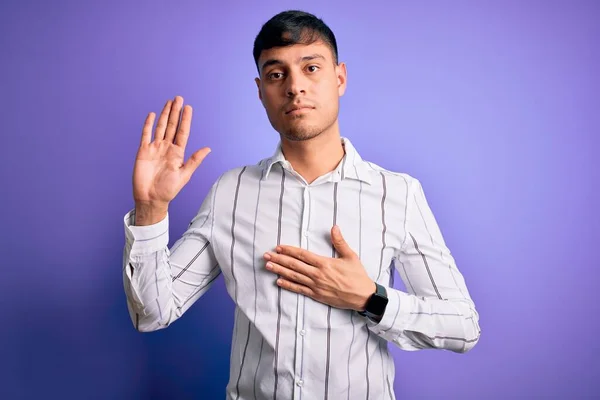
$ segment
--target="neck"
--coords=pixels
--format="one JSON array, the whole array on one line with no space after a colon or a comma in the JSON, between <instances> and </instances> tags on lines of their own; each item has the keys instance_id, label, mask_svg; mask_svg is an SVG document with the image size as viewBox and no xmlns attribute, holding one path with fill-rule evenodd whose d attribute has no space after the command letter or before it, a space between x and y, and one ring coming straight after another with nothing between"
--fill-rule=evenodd
<instances>
[{"instance_id":1,"label":"neck","mask_svg":"<svg viewBox=\"0 0 600 400\"><path fill-rule=\"evenodd\" d=\"M281 140L282 151L286 159L292 166L295 171L304 178L306 182L310 184L319 177L334 170L344 157L345 152L342 144L337 121L328 130L309 140L297 141L292 141L285 139L282 135Z\"/></svg>"}]
</instances>

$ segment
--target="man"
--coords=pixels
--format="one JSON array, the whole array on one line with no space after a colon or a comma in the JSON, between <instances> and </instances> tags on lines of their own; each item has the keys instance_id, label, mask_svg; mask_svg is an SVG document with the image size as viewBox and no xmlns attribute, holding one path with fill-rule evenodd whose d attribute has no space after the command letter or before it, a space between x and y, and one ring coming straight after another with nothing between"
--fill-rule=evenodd
<instances>
[{"instance_id":1,"label":"man","mask_svg":"<svg viewBox=\"0 0 600 400\"><path fill-rule=\"evenodd\" d=\"M479 340L478 316L462 276L441 235L418 180L406 174L391 172L362 159L347 138L340 136L338 121L339 97L343 95L347 84L346 65L338 62L336 38L323 21L305 12L287 11L276 15L263 26L254 43L258 94L271 123L281 139L273 156L251 165L224 172L214 184L182 237L168 249L168 206L211 149L198 149L185 164L183 158L193 111L179 96L164 106L151 141L155 113L150 113L145 122L133 174L135 208L124 217L126 239L123 276L128 308L136 329L143 332L165 328L179 318L207 291L221 272L236 307L229 382L225 391L229 399L393 399L394 364L386 343L391 342L403 350L445 349L460 353L470 350ZM409 293L393 288L393 278L396 267Z\"/></svg>"}]
</instances>

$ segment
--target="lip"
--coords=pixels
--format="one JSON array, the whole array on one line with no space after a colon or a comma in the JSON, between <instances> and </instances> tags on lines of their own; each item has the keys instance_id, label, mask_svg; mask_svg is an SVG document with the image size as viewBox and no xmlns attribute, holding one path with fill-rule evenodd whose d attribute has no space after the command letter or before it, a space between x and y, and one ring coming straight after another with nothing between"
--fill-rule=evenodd
<instances>
[{"instance_id":1,"label":"lip","mask_svg":"<svg viewBox=\"0 0 600 400\"><path fill-rule=\"evenodd\" d=\"M291 115L302 114L310 111L314 108L310 106L297 106L287 111L286 112L287 115Z\"/></svg>"}]
</instances>

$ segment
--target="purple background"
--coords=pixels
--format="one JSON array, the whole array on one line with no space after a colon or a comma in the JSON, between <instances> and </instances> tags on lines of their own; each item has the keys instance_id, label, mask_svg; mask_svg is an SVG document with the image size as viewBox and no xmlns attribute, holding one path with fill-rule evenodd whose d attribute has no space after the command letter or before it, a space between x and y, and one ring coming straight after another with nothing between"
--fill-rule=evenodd
<instances>
[{"instance_id":1,"label":"purple background","mask_svg":"<svg viewBox=\"0 0 600 400\"><path fill-rule=\"evenodd\" d=\"M131 174L143 121L148 111L159 111L167 99L179 94L196 109L187 153L208 145L213 151L171 206L171 245L182 234L214 180L227 169L253 163L271 154L278 140L257 97L252 42L262 24L280 10L300 7L323 18L337 35L341 60L348 64L348 89L341 102L341 130L365 158L391 170L407 172L421 180L432 208L469 287L481 317L482 336L478 345L465 356L443 351L402 352L391 346L397 365L395 389L399 398L504 398L535 395L571 399L600 394L598 211L600 108L600 1L406 2L283 2L150 2L56 2L2 1L0 8L0 77L2 217L0 399L62 398L71 399L224 398L234 309L221 280L180 320L166 330L150 334L136 333L127 314L120 272L124 238L122 216L132 207Z\"/></svg>"}]
</instances>

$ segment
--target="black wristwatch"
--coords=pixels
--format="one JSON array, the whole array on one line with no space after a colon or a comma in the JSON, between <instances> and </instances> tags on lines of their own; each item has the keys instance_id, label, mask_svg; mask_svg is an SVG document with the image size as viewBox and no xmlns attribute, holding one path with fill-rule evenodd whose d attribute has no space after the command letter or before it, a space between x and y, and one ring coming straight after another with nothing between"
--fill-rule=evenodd
<instances>
[{"instance_id":1,"label":"black wristwatch","mask_svg":"<svg viewBox=\"0 0 600 400\"><path fill-rule=\"evenodd\" d=\"M375 282L376 288L376 292L372 294L367 302L366 306L365 311L359 311L358 313L371 319L377 321L381 319L385 311L388 301L387 293L386 288L382 286Z\"/></svg>"}]
</instances>

